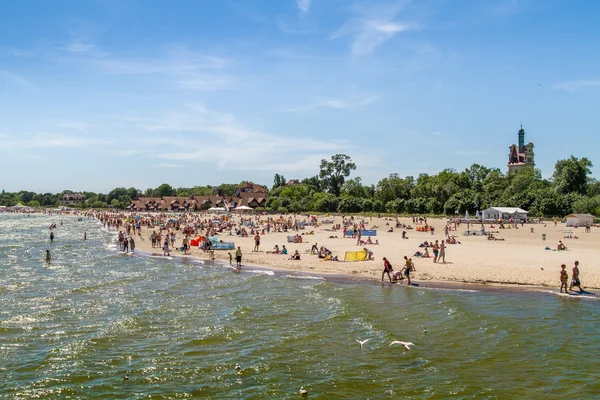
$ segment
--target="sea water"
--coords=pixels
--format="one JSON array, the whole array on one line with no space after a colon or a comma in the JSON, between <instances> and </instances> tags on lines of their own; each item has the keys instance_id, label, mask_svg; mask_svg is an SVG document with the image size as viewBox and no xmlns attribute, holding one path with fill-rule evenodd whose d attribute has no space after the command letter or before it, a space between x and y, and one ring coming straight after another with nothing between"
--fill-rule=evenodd
<instances>
[{"instance_id":1,"label":"sea water","mask_svg":"<svg viewBox=\"0 0 600 400\"><path fill-rule=\"evenodd\" d=\"M0 398L123 398L294 399L303 385L312 399L430 399L593 398L598 396L600 302L592 299L561 297L547 293L512 291L487 291L474 287L458 290L417 288L295 274L247 267L239 274L227 265L118 253L114 235L96 221L79 217L0 214ZM390 343L396 339L415 343L411 350ZM56 222L55 241L50 244L48 227ZM45 249L51 250L52 263L45 265ZM370 339L363 348L355 341Z\"/></svg>"}]
</instances>

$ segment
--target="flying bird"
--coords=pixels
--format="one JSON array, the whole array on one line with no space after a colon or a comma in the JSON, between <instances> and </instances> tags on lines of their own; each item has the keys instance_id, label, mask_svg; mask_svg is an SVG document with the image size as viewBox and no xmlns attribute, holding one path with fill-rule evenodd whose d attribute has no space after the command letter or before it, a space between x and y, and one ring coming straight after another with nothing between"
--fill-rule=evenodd
<instances>
[{"instance_id":1,"label":"flying bird","mask_svg":"<svg viewBox=\"0 0 600 400\"><path fill-rule=\"evenodd\" d=\"M127 373L123 378L123 380L129 380L129 376Z\"/></svg>"},{"instance_id":2,"label":"flying bird","mask_svg":"<svg viewBox=\"0 0 600 400\"><path fill-rule=\"evenodd\" d=\"M411 342L397 341L392 341L389 346L396 345L394 344L399 344L403 346L406 350L410 350L411 349L410 346L414 346L415 345Z\"/></svg>"},{"instance_id":3,"label":"flying bird","mask_svg":"<svg viewBox=\"0 0 600 400\"><path fill-rule=\"evenodd\" d=\"M363 345L370 340L372 339L365 339L367 340L359 341L361 340L357 340L355 341L359 343L361 348L363 348Z\"/></svg>"},{"instance_id":4,"label":"flying bird","mask_svg":"<svg viewBox=\"0 0 600 400\"><path fill-rule=\"evenodd\" d=\"M236 363L235 370L240 371L242 368L237 364Z\"/></svg>"}]
</instances>

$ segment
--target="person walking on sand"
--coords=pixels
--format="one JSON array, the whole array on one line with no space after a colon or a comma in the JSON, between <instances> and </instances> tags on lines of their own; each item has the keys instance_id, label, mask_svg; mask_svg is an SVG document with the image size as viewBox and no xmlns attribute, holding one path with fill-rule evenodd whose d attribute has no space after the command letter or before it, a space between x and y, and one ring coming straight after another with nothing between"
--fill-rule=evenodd
<instances>
[{"instance_id":1,"label":"person walking on sand","mask_svg":"<svg viewBox=\"0 0 600 400\"><path fill-rule=\"evenodd\" d=\"M435 263L437 263L438 259L439 250L440 246L439 245L438 240L436 240L433 246L433 252L434 256L433 261Z\"/></svg>"},{"instance_id":2,"label":"person walking on sand","mask_svg":"<svg viewBox=\"0 0 600 400\"><path fill-rule=\"evenodd\" d=\"M51 255L49 249L47 249L46 252L45 262L46 264L50 264L51 262Z\"/></svg>"},{"instance_id":3,"label":"person walking on sand","mask_svg":"<svg viewBox=\"0 0 600 400\"><path fill-rule=\"evenodd\" d=\"M445 242L443 239L440 244L440 250L438 259L438 263L441 259L441 262L445 264L445 251L446 247Z\"/></svg>"},{"instance_id":4,"label":"person walking on sand","mask_svg":"<svg viewBox=\"0 0 600 400\"><path fill-rule=\"evenodd\" d=\"M560 293L563 293L563 289L564 289L564 293L568 293L567 285L568 283L568 275L566 270L566 266L567 265L563 264L561 265L560 278L561 284L560 289Z\"/></svg>"},{"instance_id":5,"label":"person walking on sand","mask_svg":"<svg viewBox=\"0 0 600 400\"><path fill-rule=\"evenodd\" d=\"M259 251L260 241L260 234L257 232L254 238L255 244L253 251L253 252L257 252Z\"/></svg>"},{"instance_id":6,"label":"person walking on sand","mask_svg":"<svg viewBox=\"0 0 600 400\"><path fill-rule=\"evenodd\" d=\"M241 269L242 265L241 263L242 261L242 254L241 247L238 246L238 248L236 252L236 267L239 269Z\"/></svg>"},{"instance_id":7,"label":"person walking on sand","mask_svg":"<svg viewBox=\"0 0 600 400\"><path fill-rule=\"evenodd\" d=\"M384 265L384 269L382 273L382 277L381 279L382 283L384 279L384 276L386 273L389 279L390 283L392 283L392 279L390 273L393 272L393 269L391 264L387 259L386 257L383 257Z\"/></svg>"},{"instance_id":8,"label":"person walking on sand","mask_svg":"<svg viewBox=\"0 0 600 400\"><path fill-rule=\"evenodd\" d=\"M189 248L189 240L187 234L183 239L182 244L184 256L185 255L191 254L188 252Z\"/></svg>"},{"instance_id":9,"label":"person walking on sand","mask_svg":"<svg viewBox=\"0 0 600 400\"><path fill-rule=\"evenodd\" d=\"M164 244L163 247L163 256L170 256L169 246L169 242L168 238L165 238Z\"/></svg>"},{"instance_id":10,"label":"person walking on sand","mask_svg":"<svg viewBox=\"0 0 600 400\"><path fill-rule=\"evenodd\" d=\"M579 292L583 294L583 290L581 286L579 275L579 267L578 269L579 262L575 260L574 265L572 272L572 278L571 283L568 291L572 291L573 286L575 286L579 288Z\"/></svg>"}]
</instances>

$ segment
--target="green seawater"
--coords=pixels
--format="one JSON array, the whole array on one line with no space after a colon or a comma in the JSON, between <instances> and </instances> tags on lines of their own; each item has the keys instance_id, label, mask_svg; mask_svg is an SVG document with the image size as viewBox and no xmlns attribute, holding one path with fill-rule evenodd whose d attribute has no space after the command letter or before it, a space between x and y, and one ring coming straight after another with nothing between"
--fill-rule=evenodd
<instances>
[{"instance_id":1,"label":"green seawater","mask_svg":"<svg viewBox=\"0 0 600 400\"><path fill-rule=\"evenodd\" d=\"M593 297L581 298L562 297L548 293L513 291L485 291L475 287L464 289L410 288L269 271L248 267L238 274L225 265L143 256L124 256L116 250L114 233L106 231L96 221L62 216L32 216L0 214L0 397L22 399L100 398L105 399L173 398L236 399L296 399L301 386L308 390L310 399L505 399L600 398L599 363L600 302ZM389 345L394 339L415 343L411 350ZM48 226L57 223L55 243L48 242ZM54 259L49 267L43 261L46 248ZM356 340L370 339L362 349ZM83 232L87 232L89 240L83 241Z\"/></svg>"}]
</instances>

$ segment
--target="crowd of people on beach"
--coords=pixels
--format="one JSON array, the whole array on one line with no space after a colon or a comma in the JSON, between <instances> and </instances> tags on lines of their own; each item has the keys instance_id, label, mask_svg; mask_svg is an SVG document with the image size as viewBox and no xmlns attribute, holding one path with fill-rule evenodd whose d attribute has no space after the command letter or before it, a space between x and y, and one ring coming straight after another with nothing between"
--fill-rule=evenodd
<instances>
[{"instance_id":1,"label":"crowd of people on beach","mask_svg":"<svg viewBox=\"0 0 600 400\"><path fill-rule=\"evenodd\" d=\"M124 253L134 253L136 249L135 235L143 239L142 231L152 232L148 235L153 248L162 250L162 256L170 256L173 248L185 255L190 254L190 237L202 238L204 244L210 244L209 237L217 235L225 236L250 237L254 240L254 252L260 252L261 240L263 236L271 233L294 232L293 239L287 243L304 243L304 236L309 232L300 232L311 226L315 228L320 225L314 216L278 216L253 215L245 216L211 215L207 213L137 213L91 210L82 214L96 219L107 229L118 231L118 249ZM356 240L356 245L361 246L364 253L364 260L374 260L374 251L367 246L380 244L378 240L373 241L370 236L365 239L361 233L379 226L369 226L368 218L351 216L342 219L341 225L332 219L320 222L332 226L324 230L333 231L343 230L344 237ZM463 221L452 221L443 228L445 238L422 242L412 257L431 258L433 263L446 264L447 247L451 244L461 244L451 232L457 230ZM389 283L405 282L412 286L412 273L417 272L412 258L405 255L401 270L394 270L388 257L383 257L382 282L387 274ZM560 293L573 293L574 288L583 293L580 277L579 262L575 260L570 279L565 264L561 264L560 277ZM306 253L323 261L343 261L325 246L314 242ZM286 245L276 244L273 249L263 253L286 256L290 260L300 261L302 257L299 250L295 250L290 254ZM235 265L238 272L242 267L242 251L239 245L233 254L228 252L231 265L235 257ZM407 237L406 230L413 229L411 225L404 224L392 218L385 218L398 229L404 229L402 238ZM413 225L423 227L428 226L428 220L424 218L412 218ZM52 224L49 229L49 242L54 243L57 224ZM557 250L568 250L563 241L558 241ZM51 263L50 249L46 249L45 263ZM214 251L208 246L206 250L211 252L211 258L214 259ZM87 232L84 232L83 240L87 240ZM177 240L181 240L181 246L176 245ZM586 226L586 232L590 232L590 227ZM351 230L351 237L345 234Z\"/></svg>"}]
</instances>

